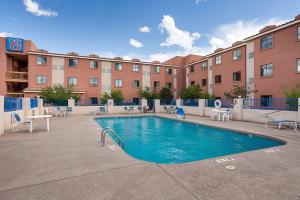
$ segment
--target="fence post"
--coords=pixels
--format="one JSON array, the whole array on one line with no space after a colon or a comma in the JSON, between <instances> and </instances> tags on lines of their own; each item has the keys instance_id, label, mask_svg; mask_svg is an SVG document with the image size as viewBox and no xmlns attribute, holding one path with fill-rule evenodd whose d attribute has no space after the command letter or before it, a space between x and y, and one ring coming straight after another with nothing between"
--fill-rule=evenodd
<instances>
[{"instance_id":1,"label":"fence post","mask_svg":"<svg viewBox=\"0 0 300 200\"><path fill-rule=\"evenodd\" d=\"M205 114L204 111L205 113L205 99L199 99L198 102L199 115L202 116L206 115Z\"/></svg>"},{"instance_id":2,"label":"fence post","mask_svg":"<svg viewBox=\"0 0 300 200\"><path fill-rule=\"evenodd\" d=\"M236 98L238 99L234 99L234 104L233 111L232 115L234 120L243 120L243 98Z\"/></svg>"},{"instance_id":3,"label":"fence post","mask_svg":"<svg viewBox=\"0 0 300 200\"><path fill-rule=\"evenodd\" d=\"M107 102L107 113L109 113L109 114L114 112L112 112L113 110L114 104L114 100L112 99L108 99Z\"/></svg>"},{"instance_id":4,"label":"fence post","mask_svg":"<svg viewBox=\"0 0 300 200\"><path fill-rule=\"evenodd\" d=\"M24 112L24 119L26 119L28 117L29 113L28 112L30 109L30 98L23 98L22 105L22 109Z\"/></svg>"},{"instance_id":5,"label":"fence post","mask_svg":"<svg viewBox=\"0 0 300 200\"><path fill-rule=\"evenodd\" d=\"M155 99L154 102L155 100L154 104L155 102L155 112L161 112L160 103L160 99Z\"/></svg>"},{"instance_id":6,"label":"fence post","mask_svg":"<svg viewBox=\"0 0 300 200\"><path fill-rule=\"evenodd\" d=\"M72 99L68 99L68 107L72 108L72 112L70 113L74 114L75 112L75 99L71 98Z\"/></svg>"},{"instance_id":7,"label":"fence post","mask_svg":"<svg viewBox=\"0 0 300 200\"><path fill-rule=\"evenodd\" d=\"M43 115L44 114L43 109L44 111L43 106L43 100L44 99L40 98L38 100L38 109L39 115Z\"/></svg>"},{"instance_id":8,"label":"fence post","mask_svg":"<svg viewBox=\"0 0 300 200\"><path fill-rule=\"evenodd\" d=\"M298 122L300 122L300 98L298 98Z\"/></svg>"},{"instance_id":9,"label":"fence post","mask_svg":"<svg viewBox=\"0 0 300 200\"><path fill-rule=\"evenodd\" d=\"M4 134L4 96L0 96L0 135L3 134Z\"/></svg>"},{"instance_id":10,"label":"fence post","mask_svg":"<svg viewBox=\"0 0 300 200\"><path fill-rule=\"evenodd\" d=\"M180 98L178 99L176 99L176 106L178 107L182 106L182 99Z\"/></svg>"}]
</instances>

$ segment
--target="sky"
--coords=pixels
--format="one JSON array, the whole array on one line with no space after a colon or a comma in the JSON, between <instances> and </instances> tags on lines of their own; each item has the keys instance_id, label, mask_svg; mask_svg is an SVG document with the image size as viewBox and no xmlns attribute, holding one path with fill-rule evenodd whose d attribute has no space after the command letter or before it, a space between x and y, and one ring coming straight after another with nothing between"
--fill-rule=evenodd
<instances>
[{"instance_id":1,"label":"sky","mask_svg":"<svg viewBox=\"0 0 300 200\"><path fill-rule=\"evenodd\" d=\"M31 40L40 48L55 53L61 53L76 52L82 55L97 54L102 57L111 57L120 56L126 59L138 58L147 61L164 61L174 56L193 54L205 55L218 48L228 47L233 43L256 33L266 25L274 24L278 25L291 20L300 13L300 0L168 0L1 0L0 9L0 36L7 36L18 37Z\"/></svg>"}]
</instances>

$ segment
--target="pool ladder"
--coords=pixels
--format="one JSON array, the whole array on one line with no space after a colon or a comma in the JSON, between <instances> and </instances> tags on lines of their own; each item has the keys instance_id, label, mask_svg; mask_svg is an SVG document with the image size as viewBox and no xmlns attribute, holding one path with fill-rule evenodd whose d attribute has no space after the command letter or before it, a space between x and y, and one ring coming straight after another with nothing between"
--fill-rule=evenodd
<instances>
[{"instance_id":1,"label":"pool ladder","mask_svg":"<svg viewBox=\"0 0 300 200\"><path fill-rule=\"evenodd\" d=\"M114 133L112 134L117 138L118 142L118 144L123 150L125 145L124 144L124 143L117 133L110 127L106 127L102 129L101 134L101 140L100 142L103 147L105 144L105 137L108 132Z\"/></svg>"}]
</instances>

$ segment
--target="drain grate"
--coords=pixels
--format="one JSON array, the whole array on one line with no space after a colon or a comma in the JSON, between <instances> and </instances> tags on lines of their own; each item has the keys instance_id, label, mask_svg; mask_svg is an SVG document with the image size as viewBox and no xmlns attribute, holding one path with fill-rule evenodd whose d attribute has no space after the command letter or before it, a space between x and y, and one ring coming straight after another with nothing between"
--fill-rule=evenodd
<instances>
[{"instance_id":1,"label":"drain grate","mask_svg":"<svg viewBox=\"0 0 300 200\"><path fill-rule=\"evenodd\" d=\"M227 166L224 168L231 170L237 169L234 167L236 166Z\"/></svg>"}]
</instances>

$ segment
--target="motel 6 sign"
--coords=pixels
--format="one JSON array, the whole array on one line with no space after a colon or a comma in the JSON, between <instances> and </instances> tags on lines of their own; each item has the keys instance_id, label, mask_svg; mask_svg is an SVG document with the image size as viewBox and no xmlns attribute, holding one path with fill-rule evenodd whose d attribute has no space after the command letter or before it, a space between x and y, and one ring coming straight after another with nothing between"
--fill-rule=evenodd
<instances>
[{"instance_id":1,"label":"motel 6 sign","mask_svg":"<svg viewBox=\"0 0 300 200\"><path fill-rule=\"evenodd\" d=\"M19 52L23 52L24 48L24 43L23 39L17 38L13 38L9 37L7 38L6 39L6 50L9 51Z\"/></svg>"}]
</instances>

